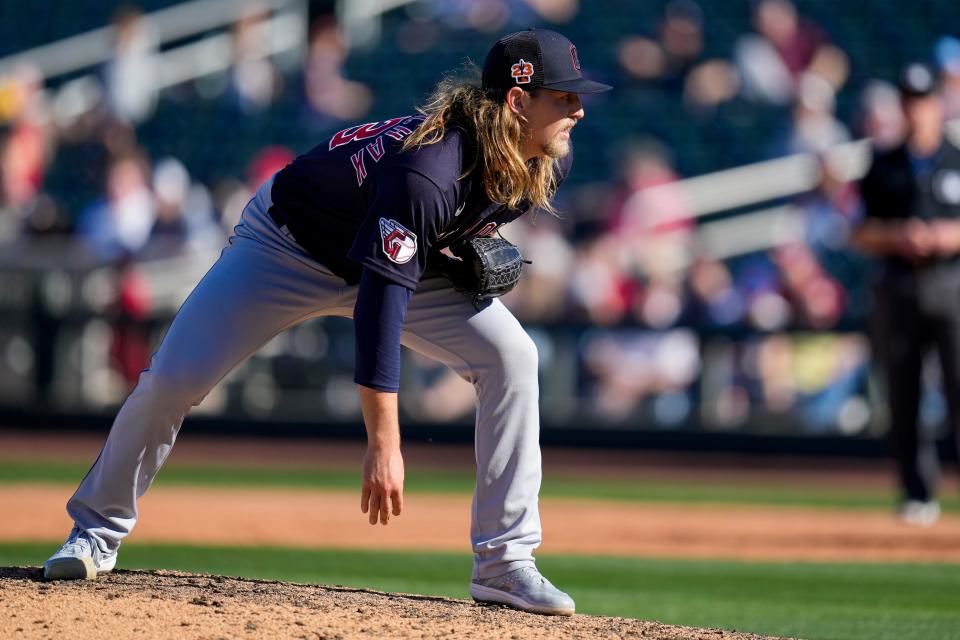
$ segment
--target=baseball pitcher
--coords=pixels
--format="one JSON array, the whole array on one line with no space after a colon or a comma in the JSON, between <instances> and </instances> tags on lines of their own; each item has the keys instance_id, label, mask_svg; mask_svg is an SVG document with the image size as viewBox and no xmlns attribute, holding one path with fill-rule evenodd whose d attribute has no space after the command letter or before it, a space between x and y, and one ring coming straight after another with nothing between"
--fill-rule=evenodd
<instances>
[{"instance_id":1,"label":"baseball pitcher","mask_svg":"<svg viewBox=\"0 0 960 640\"><path fill-rule=\"evenodd\" d=\"M477 395L475 443L477 467L471 530L474 563L470 593L475 600L504 603L530 612L571 615L575 602L538 573L533 555L541 540L538 499L541 477L536 346L497 296L512 288L523 266L519 250L496 237L497 229L533 209L551 210L550 200L572 166L570 132L584 116L580 95L608 90L609 86L583 78L575 45L557 32L530 29L503 37L489 50L480 81L444 79L417 114L346 128L292 162L262 186L247 205L222 254L182 306L147 368L120 410L101 453L66 507L75 525L63 547L43 565L47 579L93 578L114 568L119 546L137 523L137 504L170 452L184 417L225 375L279 333L309 318L328 315L353 316L356 336L356 380L368 438L360 506L372 525L402 514L404 469L400 446L397 399L401 344L447 365L474 385Z\"/></svg>"}]
</instances>

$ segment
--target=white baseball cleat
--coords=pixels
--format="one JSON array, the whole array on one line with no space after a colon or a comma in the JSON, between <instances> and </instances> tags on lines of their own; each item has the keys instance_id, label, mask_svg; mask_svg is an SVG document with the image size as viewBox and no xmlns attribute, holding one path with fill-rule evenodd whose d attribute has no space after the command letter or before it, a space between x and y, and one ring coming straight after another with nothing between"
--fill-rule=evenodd
<instances>
[{"instance_id":1,"label":"white baseball cleat","mask_svg":"<svg viewBox=\"0 0 960 640\"><path fill-rule=\"evenodd\" d=\"M99 574L110 572L115 566L118 553L104 554L90 537L75 526L66 541L59 550L44 563L44 578L48 580L61 580L94 579Z\"/></svg>"},{"instance_id":2,"label":"white baseball cleat","mask_svg":"<svg viewBox=\"0 0 960 640\"><path fill-rule=\"evenodd\" d=\"M474 601L505 604L524 611L552 615L573 615L575 611L575 603L571 597L554 586L534 567L527 566L496 577L474 580L471 584L470 592Z\"/></svg>"},{"instance_id":3,"label":"white baseball cleat","mask_svg":"<svg viewBox=\"0 0 960 640\"><path fill-rule=\"evenodd\" d=\"M898 517L905 523L913 526L924 527L929 527L936 523L940 516L941 510L938 502L934 500L923 501L910 499L901 503L897 511Z\"/></svg>"}]
</instances>

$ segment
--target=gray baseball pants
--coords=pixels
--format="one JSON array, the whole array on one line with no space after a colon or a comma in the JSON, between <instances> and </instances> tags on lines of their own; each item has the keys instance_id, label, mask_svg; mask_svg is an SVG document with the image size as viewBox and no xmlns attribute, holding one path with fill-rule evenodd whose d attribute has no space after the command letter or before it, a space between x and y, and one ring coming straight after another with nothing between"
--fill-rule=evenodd
<instances>
[{"instance_id":1,"label":"gray baseball pants","mask_svg":"<svg viewBox=\"0 0 960 640\"><path fill-rule=\"evenodd\" d=\"M183 304L139 382L120 409L100 455L66 506L70 516L107 553L115 551L137 523L137 499L145 493L171 450L185 415L228 373L277 334L309 318L331 315L352 317L357 291L310 257L268 216L271 182L267 182L248 205L220 257ZM534 563L532 554L542 541L537 499L541 482L541 461L539 445L538 362L536 347L514 316L497 300L477 311L464 296L454 291L443 278L423 280L408 306L402 341L405 346L445 364L474 385L477 395L475 442L477 479L473 498L471 536L474 558L473 578L489 578ZM366 522L358 511L358 527Z\"/></svg>"}]
</instances>

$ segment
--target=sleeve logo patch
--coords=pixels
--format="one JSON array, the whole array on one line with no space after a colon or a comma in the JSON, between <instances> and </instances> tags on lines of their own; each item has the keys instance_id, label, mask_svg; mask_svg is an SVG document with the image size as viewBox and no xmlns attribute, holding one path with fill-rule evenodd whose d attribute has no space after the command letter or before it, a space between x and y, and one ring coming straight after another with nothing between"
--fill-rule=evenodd
<instances>
[{"instance_id":1,"label":"sleeve logo patch","mask_svg":"<svg viewBox=\"0 0 960 640\"><path fill-rule=\"evenodd\" d=\"M511 67L511 75L517 84L525 84L530 83L534 70L532 63L524 61L522 58Z\"/></svg>"},{"instance_id":2,"label":"sleeve logo patch","mask_svg":"<svg viewBox=\"0 0 960 640\"><path fill-rule=\"evenodd\" d=\"M385 255L393 262L397 264L404 264L410 261L417 253L417 236L393 219L380 218L379 223L382 240L382 249Z\"/></svg>"}]
</instances>

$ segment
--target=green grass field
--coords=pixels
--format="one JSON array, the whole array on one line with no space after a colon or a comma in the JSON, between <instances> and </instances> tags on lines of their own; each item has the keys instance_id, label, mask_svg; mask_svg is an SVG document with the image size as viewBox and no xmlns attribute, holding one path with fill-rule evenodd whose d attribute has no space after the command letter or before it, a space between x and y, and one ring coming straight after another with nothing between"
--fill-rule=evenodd
<instances>
[{"instance_id":1,"label":"green grass field","mask_svg":"<svg viewBox=\"0 0 960 640\"><path fill-rule=\"evenodd\" d=\"M582 613L629 617L697 627L718 627L763 634L822 640L943 640L960 637L960 565L792 564L564 556L541 556L538 566L557 584L571 593ZM132 542L124 546L119 568L163 568L205 573L371 588L378 590L468 598L469 556L464 554L238 548L140 545ZM38 565L57 544L0 544L0 565Z\"/></svg>"},{"instance_id":2,"label":"green grass field","mask_svg":"<svg viewBox=\"0 0 960 640\"><path fill-rule=\"evenodd\" d=\"M541 496L603 500L669 503L729 504L850 509L892 509L894 504L891 490L789 487L773 484L762 485L688 481L614 480L548 475L544 479ZM280 467L275 468L219 467L171 464L166 466L157 478L157 486L208 486L353 490L359 487L359 467L330 468ZM25 461L5 461L0 467L0 483L51 483L76 485L87 471L89 464ZM408 470L405 485L405 492L468 494L472 491L474 478L470 471ZM949 496L942 504L945 512L960 512L960 500Z\"/></svg>"}]
</instances>

